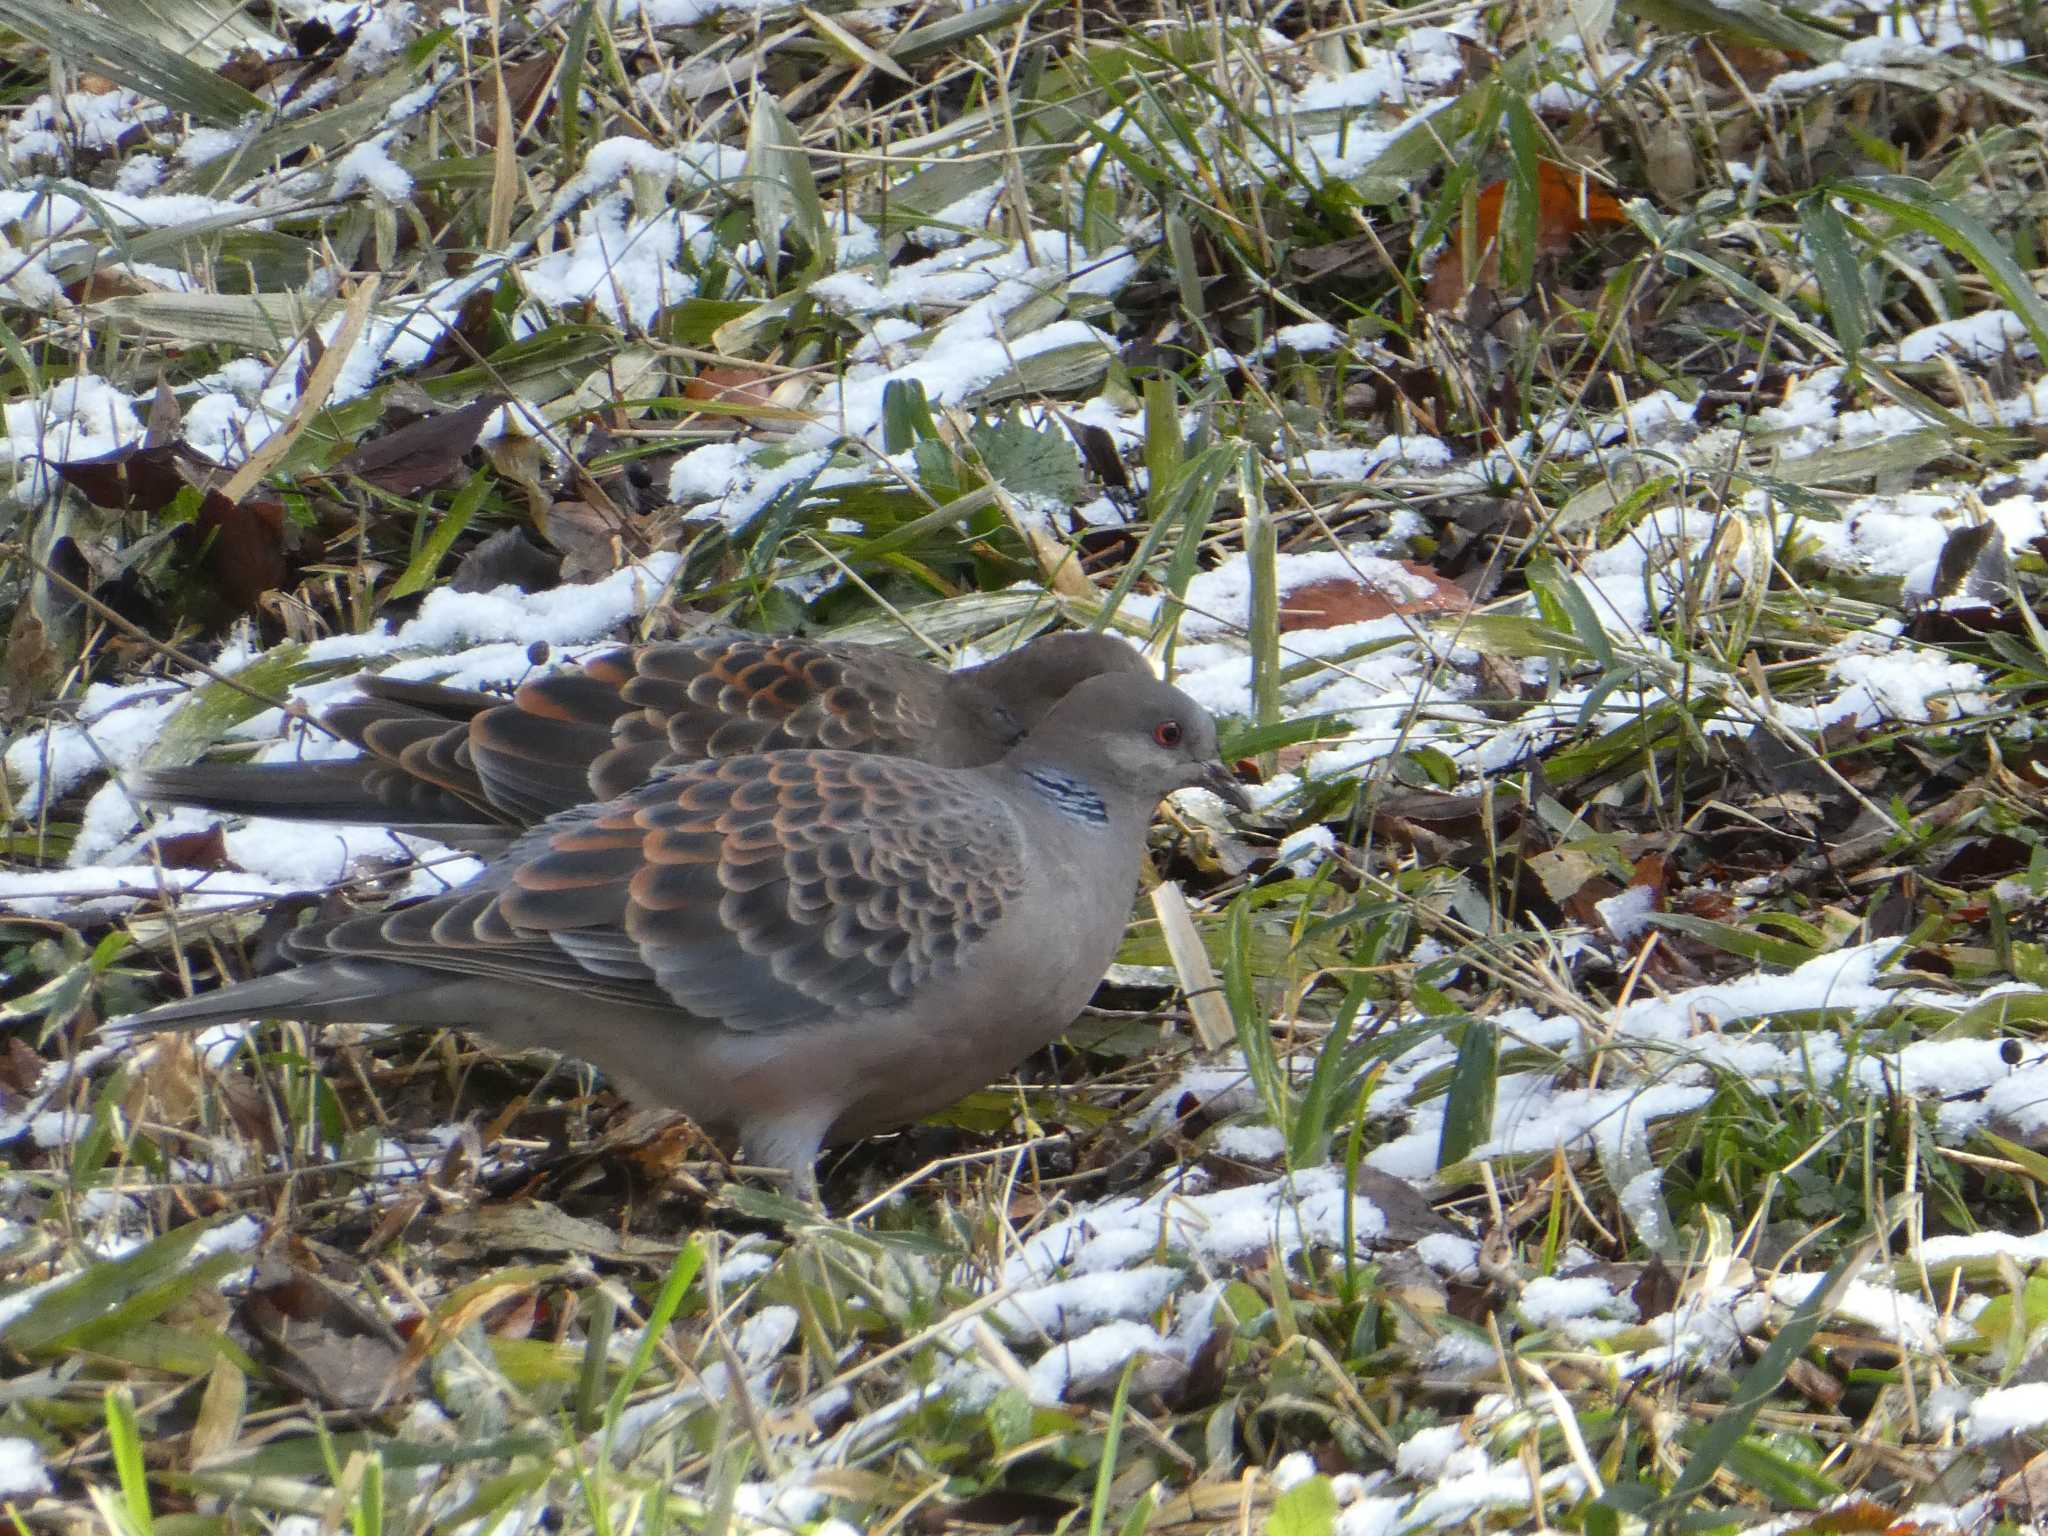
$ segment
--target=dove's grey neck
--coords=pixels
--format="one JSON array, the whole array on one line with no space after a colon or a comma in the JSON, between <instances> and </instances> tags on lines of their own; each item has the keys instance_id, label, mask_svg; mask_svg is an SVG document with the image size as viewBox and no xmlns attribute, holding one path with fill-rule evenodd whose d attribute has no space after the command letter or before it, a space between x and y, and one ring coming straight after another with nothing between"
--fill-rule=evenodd
<instances>
[{"instance_id":1,"label":"dove's grey neck","mask_svg":"<svg viewBox=\"0 0 2048 1536\"><path fill-rule=\"evenodd\" d=\"M1109 820L1108 809L1102 796L1085 782L1065 770L1041 764L1022 764L1018 769L1026 783L1056 811L1075 822L1094 827L1106 827Z\"/></svg>"}]
</instances>

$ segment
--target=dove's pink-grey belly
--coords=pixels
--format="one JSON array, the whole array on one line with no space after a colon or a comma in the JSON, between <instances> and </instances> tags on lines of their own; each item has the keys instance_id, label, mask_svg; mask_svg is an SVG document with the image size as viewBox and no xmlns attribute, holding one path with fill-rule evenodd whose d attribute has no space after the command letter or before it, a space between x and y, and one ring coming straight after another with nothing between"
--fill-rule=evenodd
<instances>
[{"instance_id":1,"label":"dove's pink-grey belly","mask_svg":"<svg viewBox=\"0 0 2048 1536\"><path fill-rule=\"evenodd\" d=\"M575 993L464 978L449 987L448 1022L469 1022L509 1046L549 1047L597 1066L624 1096L642 1105L676 1108L715 1133L738 1135L754 1160L773 1162L778 1148L845 1140L893 1128L943 1108L1004 1075L1071 1025L1099 983L1116 949L1135 896L1134 876L1104 890L1077 889L1060 876L1039 875L1007 917L1030 914L1028 921L1003 921L951 971L899 1005L774 1030L738 1031L666 1009L588 1008ZM1066 861L1053 857L1044 867L1061 873Z\"/></svg>"}]
</instances>

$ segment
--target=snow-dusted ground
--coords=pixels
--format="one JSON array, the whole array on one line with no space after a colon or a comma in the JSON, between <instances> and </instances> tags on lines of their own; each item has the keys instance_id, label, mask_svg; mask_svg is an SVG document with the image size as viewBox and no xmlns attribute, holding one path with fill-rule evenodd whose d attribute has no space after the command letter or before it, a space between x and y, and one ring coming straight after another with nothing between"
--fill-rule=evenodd
<instances>
[{"instance_id":1,"label":"snow-dusted ground","mask_svg":"<svg viewBox=\"0 0 2048 1536\"><path fill-rule=\"evenodd\" d=\"M1670 614L1703 588L1730 600L1763 587L1782 552L1924 598L1949 534L1983 520L2016 558L2048 534L2048 453L1983 478L1815 504L1753 489L1723 508L1677 498L1583 555L1572 575L1628 683L1525 656L1511 664L1536 697L1508 721L1481 707L1480 660L1501 658L1482 626L1402 615L1285 634L1286 714L1335 716L1343 728L1256 791L1286 861L1304 875L1340 852L1332 831L1299 815L1311 792L1426 745L1469 781L1677 698L1713 733L1908 725L1935 731L1997 708L1989 678L1880 616L1814 657L1817 682L1788 696L1673 648ZM1409 1254L1440 1284L1481 1275L1473 1236L1405 1231L1333 1166L1281 1172L1279 1132L1262 1124L1241 1062L1225 1056L1157 1095L1150 1113L1168 1116L1188 1092L1230 1117L1210 1147L1262 1170L1233 1187L1192 1169L1149 1194L1088 1205L1029 1235L981 1285L980 1310L944 1334L950 1363L930 1385L856 1414L845 1391L785 1402L773 1368L798 1327L793 1309L764 1305L744 1320L726 1374L638 1410L641 1427L741 1385L762 1406L809 1412L820 1429L780 1480L743 1486L735 1510L763 1523L813 1520L825 1505L809 1479L858 1459L933 1395L980 1404L1009 1389L1047 1405L1101 1394L1133 1361L1156 1391L1185 1375L1216 1327L1227 1275L1267 1264ZM1808 963L1572 1014L1515 1009L1494 1018L1505 1040L1550 1064L1503 1074L1478 1158L1511 1166L1560 1149L1590 1155L1641 1249L1684 1261L1649 1138L1735 1076L1765 1095L1828 1084L1841 1094L1939 1099L1932 1127L1945 1147L1991 1132L2028 1143L2048 1133L2048 1054L1935 1032L1890 1051L1845 1038L1902 1008L1959 1016L1984 997L1888 984L1894 945L1846 944ZM804 403L806 426L693 447L670 470L669 496L738 530L799 484L815 499L917 470L882 450L882 397L892 383L917 380L935 408L965 404L1015 369L1106 361L1117 339L1084 301L1115 301L1160 231L1142 226L1095 250L1060 232L1002 237L994 182L933 219L913 260L885 262L880 232L847 210L831 213L832 259L808 296L851 330L846 367ZM401 51L429 24L481 29L481 17L293 0L283 10L360 24L338 83L391 71L396 83L375 134L346 153L201 194L167 187L237 148L239 131L181 128L165 108L123 89L43 98L10 117L3 146L16 175L57 170L83 148L111 155L89 200L60 185L0 185L0 304L32 317L61 311L65 260L101 243L99 220L141 232L224 218L256 228L330 198L379 209L405 200L447 69L398 79ZM146 860L149 839L208 821L195 813L145 819L119 788L122 771L152 762L211 679L179 675L90 686L64 715L15 732L1 757L20 819L89 789L65 869L0 869L0 912L99 921L167 901L190 912L338 882L367 861L415 856L421 891L474 876L477 862L375 829L231 825L228 872L167 869ZM740 296L737 266L717 293L702 284L716 230L690 203L747 195L748 157L727 144L611 138L590 145L520 237L457 276L378 298L328 398L340 405L424 359L479 287L513 276L522 334L587 305L632 336L680 299ZM1784 465L1923 427L1903 406L1851 407L1846 367L1824 361L1788 375L1742 435L1672 393L1647 394L1601 418L1559 417L1479 456L1414 432L1366 445L1261 443L1271 469L1318 498L1358 487L1415 499L1520 486L1540 468L1709 478L1735 454L1771 450ZM599 581L538 594L433 592L412 621L301 647L292 710L255 713L228 732L266 762L337 750L301 718L348 694L338 663L475 686L518 680L541 639L562 659L625 632L664 592L677 560L659 554ZM1648 1317L1580 1252L1513 1299L1519 1325L1570 1341L1575 1366L1615 1384L1728 1367L1803 1300L1817 1273L1764 1274L1726 1253L1693 1268L1670 1309ZM1598 1472L1570 1457L1532 1474L1518 1447L1570 1420L1556 1391L1484 1398L1464 1422L1411 1433L1390 1473L1334 1479L1343 1536L1441 1529L1597 1489ZM1301 165L1331 179L1370 173L1397 133L1456 98L1470 16L1300 67L1267 98ZM1838 1305L1840 1323L1933 1354L1967 1340L1988 1296L1943 1281L1965 1259L2041 1262L2048 1240L2022 1233L1930 1239L1857 1280ZM1173 648L1176 681L1225 717L1251 714L1251 567L1241 555L1199 573L1179 600L1135 592L1112 618ZM345 318L337 301L308 337L176 385L191 446L233 465L284 427ZM50 465L140 442L149 396L86 372L6 406L0 462L23 508L49 493ZM1787 100L1846 81L1948 81L1960 50L2002 57L1954 17L1885 12L1871 36L1768 87ZM1453 1046L1433 1038L1391 1061L1366 1108L1375 1133L1366 1169L1426 1186L1435 1174ZM1331 580L1421 600L1408 566L1427 523L1403 510L1379 534L1278 556L1279 598ZM1885 341L1876 355L1903 362L2039 364L2024 316L1992 308ZM2022 1384L1922 1404L1932 1441L1986 1443L2048 1425L2048 1393ZM76 1134L72 1084L107 1061L88 1051L0 1110L0 1145L50 1150ZM1212 354L1209 372L1264 375L1282 353L1379 364L1380 346L1321 321L1285 328L1253 355ZM133 1250L150 1213L116 1191L77 1213L101 1257ZM1980 426L2037 427L2048 413L2048 384L2034 382L1957 407ZM1062 408L1135 455L1147 423L1130 399L1105 392ZM1625 952L1653 904L1641 886L1605 908L1606 930L1562 936L1566 949ZM51 1485L34 1443L0 1435L0 1498L34 1499ZM1442 1379L1481 1378L1500 1363L1491 1343L1447 1328L1429 1364ZM1569 108L1630 59L1611 49L1543 89ZM195 292L192 275L107 252L102 261L156 294ZM429 1131L379 1155L394 1190L443 1148ZM650 25L762 7L641 0ZM212 660L230 677L266 659L245 639ZM739 1288L768 1266L742 1243L723 1272ZM1988 1505L1904 1516L1974 1530ZM339 301L345 274L319 272L298 297ZM1279 1490L1313 1475L1305 1456L1271 1470ZM535 422L507 410L484 435L526 434ZM1107 498L1076 512L1097 525L1123 517ZM0 1297L0 1333L36 1294ZM239 1251L259 1235L239 1225L218 1240ZM638 82L655 99L674 84L665 73Z\"/></svg>"}]
</instances>

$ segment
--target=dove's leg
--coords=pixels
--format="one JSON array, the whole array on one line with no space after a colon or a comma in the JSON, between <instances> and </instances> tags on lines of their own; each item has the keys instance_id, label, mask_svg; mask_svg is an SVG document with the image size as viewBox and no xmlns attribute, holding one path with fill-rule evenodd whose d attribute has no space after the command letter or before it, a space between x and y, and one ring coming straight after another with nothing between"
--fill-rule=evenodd
<instances>
[{"instance_id":1,"label":"dove's leg","mask_svg":"<svg viewBox=\"0 0 2048 1536\"><path fill-rule=\"evenodd\" d=\"M790 1184L792 1197L823 1215L824 1210L814 1165L808 1165L791 1173Z\"/></svg>"},{"instance_id":2,"label":"dove's leg","mask_svg":"<svg viewBox=\"0 0 2048 1536\"><path fill-rule=\"evenodd\" d=\"M766 1167L784 1170L793 1196L816 1209L823 1210L814 1168L831 1120L830 1115L813 1113L751 1122L743 1128L741 1141L746 1161Z\"/></svg>"}]
</instances>

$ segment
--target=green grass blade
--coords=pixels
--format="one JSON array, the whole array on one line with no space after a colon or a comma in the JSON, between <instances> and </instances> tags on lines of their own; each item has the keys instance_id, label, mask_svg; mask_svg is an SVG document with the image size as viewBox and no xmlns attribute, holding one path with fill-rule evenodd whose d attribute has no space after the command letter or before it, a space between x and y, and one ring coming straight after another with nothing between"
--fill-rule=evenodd
<instances>
[{"instance_id":1,"label":"green grass blade","mask_svg":"<svg viewBox=\"0 0 2048 1536\"><path fill-rule=\"evenodd\" d=\"M705 1251L700 1240L693 1238L674 1260L647 1318L631 1359L614 1388L607 1405L606 1418L607 1444L627 1401L639 1379L651 1362L662 1335L673 1319L705 1259Z\"/></svg>"},{"instance_id":2,"label":"green grass blade","mask_svg":"<svg viewBox=\"0 0 2048 1536\"><path fill-rule=\"evenodd\" d=\"M1498 1031L1490 1021L1472 1018L1465 1026L1447 1095L1445 1114L1438 1151L1437 1166L1441 1169L1461 1161L1491 1137L1498 1072Z\"/></svg>"},{"instance_id":3,"label":"green grass blade","mask_svg":"<svg viewBox=\"0 0 2048 1536\"><path fill-rule=\"evenodd\" d=\"M107 1388L104 1400L108 1439L126 1514L134 1529L143 1536L152 1536L154 1525L141 1439L133 1394L126 1385Z\"/></svg>"},{"instance_id":4,"label":"green grass blade","mask_svg":"<svg viewBox=\"0 0 2048 1536\"><path fill-rule=\"evenodd\" d=\"M1134 1355L1126 1364L1120 1376L1108 1417L1108 1422L1090 1504L1089 1536L1101 1536L1107 1519L1110 1494L1114 1484L1123 1426L1128 1413L1130 1386L1139 1361Z\"/></svg>"},{"instance_id":5,"label":"green grass blade","mask_svg":"<svg viewBox=\"0 0 2048 1536\"><path fill-rule=\"evenodd\" d=\"M1853 361L1860 357L1869 333L1870 299L1860 262L1851 243L1848 225L1825 195L1809 198L1800 205L1801 229L1826 306L1845 355Z\"/></svg>"}]
</instances>

